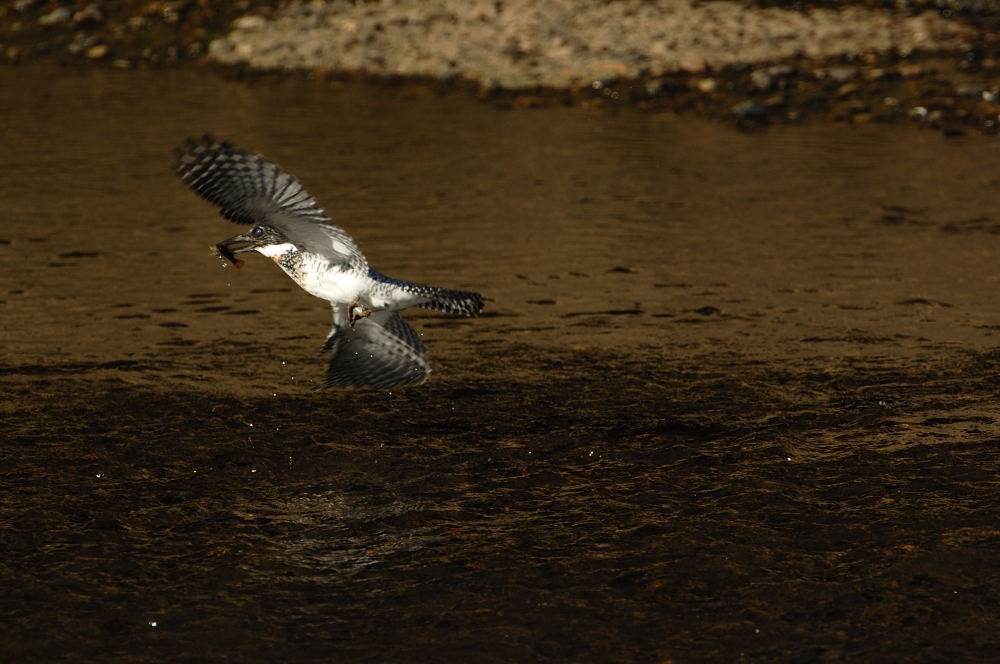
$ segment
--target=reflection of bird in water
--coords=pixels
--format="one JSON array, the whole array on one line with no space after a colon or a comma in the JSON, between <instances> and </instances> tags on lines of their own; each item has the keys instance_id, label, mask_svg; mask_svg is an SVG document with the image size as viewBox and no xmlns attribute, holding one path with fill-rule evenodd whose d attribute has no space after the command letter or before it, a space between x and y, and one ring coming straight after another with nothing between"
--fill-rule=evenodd
<instances>
[{"instance_id":1,"label":"reflection of bird in water","mask_svg":"<svg viewBox=\"0 0 1000 664\"><path fill-rule=\"evenodd\" d=\"M219 254L239 266L234 254L255 251L272 259L304 290L331 303L334 325L320 351L332 353L323 387L338 386L393 387L423 383L431 372L419 334L397 312L412 305L471 317L483 309L481 294L420 285L387 277L368 265L367 260L348 234L332 222L296 179L262 157L205 136L199 141L190 139L174 152L176 173L198 194L221 208L221 215L234 222L252 225L250 231L216 244Z\"/></svg>"}]
</instances>

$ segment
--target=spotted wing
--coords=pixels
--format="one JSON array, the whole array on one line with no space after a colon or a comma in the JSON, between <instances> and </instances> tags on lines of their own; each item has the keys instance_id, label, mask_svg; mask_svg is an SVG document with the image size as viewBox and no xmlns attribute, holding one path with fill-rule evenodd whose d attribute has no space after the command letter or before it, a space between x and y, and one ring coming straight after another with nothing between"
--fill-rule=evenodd
<instances>
[{"instance_id":1,"label":"spotted wing","mask_svg":"<svg viewBox=\"0 0 1000 664\"><path fill-rule=\"evenodd\" d=\"M237 223L249 224L268 223L277 227L302 248L323 255L333 255L354 267L361 269L367 268L367 261L351 237L342 229L332 224L330 219L295 177L259 155L251 154L226 142L220 142L207 135L198 140L189 138L183 146L174 150L176 172L187 185L200 196L219 207L222 216Z\"/></svg>"},{"instance_id":2,"label":"spotted wing","mask_svg":"<svg viewBox=\"0 0 1000 664\"><path fill-rule=\"evenodd\" d=\"M325 380L321 388L363 386L382 388L399 387L423 383L432 372L426 358L426 350L417 333L402 317L398 312L383 310L373 313L338 332L341 338L337 344L329 364Z\"/></svg>"}]
</instances>

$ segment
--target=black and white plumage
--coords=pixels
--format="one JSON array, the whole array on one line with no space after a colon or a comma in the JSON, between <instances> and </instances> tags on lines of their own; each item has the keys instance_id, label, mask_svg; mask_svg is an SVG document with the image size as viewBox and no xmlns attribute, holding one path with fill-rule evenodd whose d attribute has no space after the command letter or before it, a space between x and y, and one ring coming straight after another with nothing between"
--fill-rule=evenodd
<instances>
[{"instance_id":1,"label":"black and white plumage","mask_svg":"<svg viewBox=\"0 0 1000 664\"><path fill-rule=\"evenodd\" d=\"M471 317L483 309L483 298L476 293L415 284L390 278L372 268L352 238L332 221L295 178L261 156L252 154L206 135L201 140L191 139L174 151L176 172L195 193L218 206L222 215L233 222L252 225L251 231L216 244L219 254L239 265L234 254L255 251L271 258L304 290L331 303L334 325L320 351L332 353L323 387L348 386L394 387L424 383L430 373L425 348L418 334L398 312L413 305Z\"/></svg>"}]
</instances>

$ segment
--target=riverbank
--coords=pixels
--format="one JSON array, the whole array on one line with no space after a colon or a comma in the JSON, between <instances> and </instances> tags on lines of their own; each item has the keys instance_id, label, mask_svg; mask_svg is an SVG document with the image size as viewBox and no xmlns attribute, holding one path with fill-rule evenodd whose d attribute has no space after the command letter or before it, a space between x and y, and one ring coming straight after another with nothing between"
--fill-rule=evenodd
<instances>
[{"instance_id":1,"label":"riverbank","mask_svg":"<svg viewBox=\"0 0 1000 664\"><path fill-rule=\"evenodd\" d=\"M723 1L697 4L684 0L655 2L582 0L495 2L457 2L449 0L358 3L247 1L237 3L132 1L79 3L20 0L0 10L0 59L9 64L47 58L73 67L84 63L121 68L193 65L222 67L226 73L244 76L296 73L322 79L365 78L467 90L500 104L523 108L567 103L591 106L631 105L657 112L690 113L753 125L816 118L853 123L914 121L955 134L971 129L995 133L1000 112L996 82L1000 61L983 6L979 14L959 4L940 12L919 4L908 10L890 10L867 3L788 9Z\"/></svg>"}]
</instances>

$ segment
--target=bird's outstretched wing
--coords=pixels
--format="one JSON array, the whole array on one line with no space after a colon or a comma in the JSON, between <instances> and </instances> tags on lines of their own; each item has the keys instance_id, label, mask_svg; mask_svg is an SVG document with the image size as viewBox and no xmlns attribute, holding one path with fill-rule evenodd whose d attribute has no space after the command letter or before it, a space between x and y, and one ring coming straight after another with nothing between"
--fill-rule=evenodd
<instances>
[{"instance_id":1,"label":"bird's outstretched wing","mask_svg":"<svg viewBox=\"0 0 1000 664\"><path fill-rule=\"evenodd\" d=\"M396 311L379 310L338 332L342 337L336 345L322 388L338 386L367 386L380 388L399 387L423 383L429 377L431 370L426 358L426 350L417 333Z\"/></svg>"},{"instance_id":2,"label":"bird's outstretched wing","mask_svg":"<svg viewBox=\"0 0 1000 664\"><path fill-rule=\"evenodd\" d=\"M199 140L188 138L183 146L174 150L176 172L187 185L200 196L219 207L222 216L232 221L245 224L268 223L280 228L303 249L324 255L334 254L353 267L361 269L367 268L367 261L351 237L342 229L332 224L330 219L295 177L259 155L251 154L226 142L205 135Z\"/></svg>"}]
</instances>

